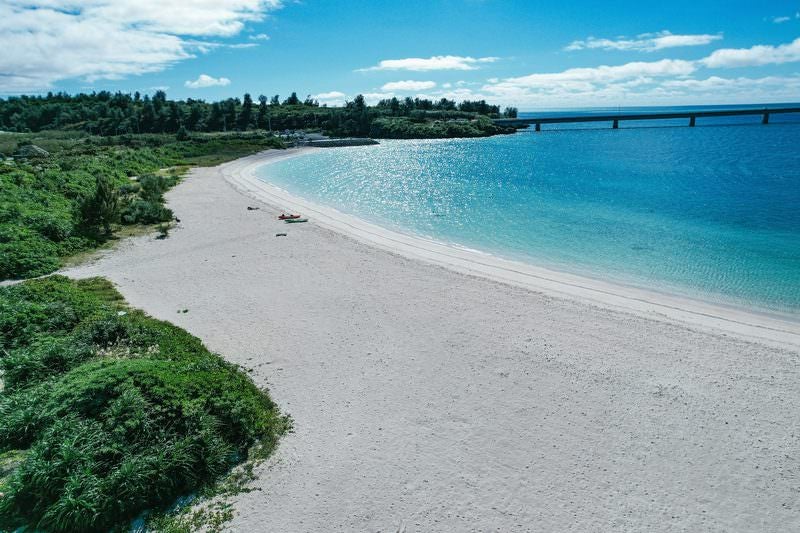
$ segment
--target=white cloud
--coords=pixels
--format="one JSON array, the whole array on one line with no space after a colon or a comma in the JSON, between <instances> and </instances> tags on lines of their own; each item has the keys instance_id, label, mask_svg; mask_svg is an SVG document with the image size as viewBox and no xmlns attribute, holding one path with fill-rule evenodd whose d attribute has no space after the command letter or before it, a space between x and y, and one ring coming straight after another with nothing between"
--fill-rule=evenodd
<instances>
[{"instance_id":1,"label":"white cloud","mask_svg":"<svg viewBox=\"0 0 800 533\"><path fill-rule=\"evenodd\" d=\"M332 91L326 92L312 96L316 99L320 100L339 99L343 99L346 97L345 93L337 91Z\"/></svg>"},{"instance_id":2,"label":"white cloud","mask_svg":"<svg viewBox=\"0 0 800 533\"><path fill-rule=\"evenodd\" d=\"M369 92L367 93L363 93L364 98L368 105L373 105L377 104L380 100L389 99L395 96L395 94L390 92L377 92L373 93Z\"/></svg>"},{"instance_id":3,"label":"white cloud","mask_svg":"<svg viewBox=\"0 0 800 533\"><path fill-rule=\"evenodd\" d=\"M188 88L195 89L219 86L226 86L231 83L230 79L223 77L215 78L205 74L201 74L196 80L186 81L184 85Z\"/></svg>"},{"instance_id":4,"label":"white cloud","mask_svg":"<svg viewBox=\"0 0 800 533\"><path fill-rule=\"evenodd\" d=\"M693 62L682 60L664 59L659 61L649 62L631 62L626 64L614 66L603 66L584 68L574 68L555 73L544 73L506 79L484 86L496 88L500 87L543 88L558 86L583 90L589 88L595 84L605 84L618 81L634 79L642 77L665 77L686 76L694 72L697 68Z\"/></svg>"},{"instance_id":5,"label":"white cloud","mask_svg":"<svg viewBox=\"0 0 800 533\"><path fill-rule=\"evenodd\" d=\"M796 38L793 42L777 46L765 45L757 45L750 48L734 49L719 49L700 61L704 66L711 68L724 68L756 66L800 61L800 38Z\"/></svg>"},{"instance_id":6,"label":"white cloud","mask_svg":"<svg viewBox=\"0 0 800 533\"><path fill-rule=\"evenodd\" d=\"M348 98L345 93L338 91L331 91L317 94L312 97L317 100L321 103L329 106L344 106ZM381 100L388 99L396 96L393 92L371 92L361 93L368 105L373 105L377 103Z\"/></svg>"},{"instance_id":7,"label":"white cloud","mask_svg":"<svg viewBox=\"0 0 800 533\"><path fill-rule=\"evenodd\" d=\"M260 34L248 36L250 40L263 40L261 41L269 40L270 38L267 34L261 33Z\"/></svg>"},{"instance_id":8,"label":"white cloud","mask_svg":"<svg viewBox=\"0 0 800 533\"><path fill-rule=\"evenodd\" d=\"M566 52L585 49L627 50L651 52L669 48L691 46L707 45L712 42L723 38L722 34L673 34L667 30L655 33L645 33L630 39L623 37L613 39L589 37L584 40L576 40L565 47Z\"/></svg>"},{"instance_id":9,"label":"white cloud","mask_svg":"<svg viewBox=\"0 0 800 533\"><path fill-rule=\"evenodd\" d=\"M793 17L785 16L778 16L772 18L772 22L776 24L779 24L790 21Z\"/></svg>"},{"instance_id":10,"label":"white cloud","mask_svg":"<svg viewBox=\"0 0 800 533\"><path fill-rule=\"evenodd\" d=\"M126 25L135 25L148 31L201 36L231 36L240 32L244 27L245 23L262 20L266 12L278 8L282 3L278 0L183 0L179 2L166 2L159 0L11 0L12 4L16 3L27 6L71 10L79 10L89 16L102 19L108 22Z\"/></svg>"},{"instance_id":11,"label":"white cloud","mask_svg":"<svg viewBox=\"0 0 800 533\"><path fill-rule=\"evenodd\" d=\"M800 97L800 74L762 77L732 77L710 76L703 78L694 78L698 71L708 68L760 65L800 61L800 38L791 43L777 46L761 45L746 49L721 49L701 60L664 59L650 62L640 61L622 64L569 69L558 72L540 73L502 79L490 78L478 88L468 83L458 83L451 86L441 85L442 90L429 92L429 98L467 99L484 99L500 105L513 105L525 109L549 107L642 105L671 105L727 103L732 104L783 101L797 101Z\"/></svg>"},{"instance_id":12,"label":"white cloud","mask_svg":"<svg viewBox=\"0 0 800 533\"><path fill-rule=\"evenodd\" d=\"M501 105L512 105L524 108L560 107L579 106L658 105L729 103L733 104L776 101L795 101L800 99L800 74L792 75L757 77L732 77L710 76L703 78L693 77L702 69L711 68L761 65L800 61L800 38L791 43L777 46L758 45L747 49L721 49L700 60L663 59L656 61L638 61L617 65L603 65L500 79L490 78L480 86L465 81L442 83L439 90L426 90L424 96L433 99L446 98L455 100L482 99Z\"/></svg>"},{"instance_id":13,"label":"white cloud","mask_svg":"<svg viewBox=\"0 0 800 533\"><path fill-rule=\"evenodd\" d=\"M717 76L713 76L703 79L695 79L671 80L665 81L662 85L663 87L687 89L694 91L746 91L758 86L776 88L792 86L796 88L800 86L800 76L770 76L759 78L742 77L732 78L726 78Z\"/></svg>"},{"instance_id":14,"label":"white cloud","mask_svg":"<svg viewBox=\"0 0 800 533\"><path fill-rule=\"evenodd\" d=\"M380 89L385 92L398 91L415 91L428 90L434 88L437 84L432 81L422 81L407 80L403 81L399 81L386 83Z\"/></svg>"},{"instance_id":15,"label":"white cloud","mask_svg":"<svg viewBox=\"0 0 800 533\"><path fill-rule=\"evenodd\" d=\"M429 58L413 58L382 60L375 66L361 69L357 71L395 71L400 70L417 71L421 72L426 71L451 70L475 70L482 64L491 63L496 61L500 58L494 57L486 57L478 58L447 55L449 56L433 56Z\"/></svg>"},{"instance_id":16,"label":"white cloud","mask_svg":"<svg viewBox=\"0 0 800 533\"><path fill-rule=\"evenodd\" d=\"M427 96L432 99L446 98L458 101L466 99L483 99L502 106L511 105L526 109L537 109L559 107L637 105L733 104L778 101L796 101L800 96L800 75L787 76L771 76L759 78L738 77L726 78L716 76L700 79L690 77L672 78L640 77L606 83L562 84L529 87L506 85L485 85L479 90L461 89L433 92Z\"/></svg>"},{"instance_id":17,"label":"white cloud","mask_svg":"<svg viewBox=\"0 0 800 533\"><path fill-rule=\"evenodd\" d=\"M246 23L262 19L269 11L280 7L280 0L190 0L172 3L154 0L4 0L0 5L0 49L15 52L0 54L0 93L38 91L49 88L58 80L78 78L93 82L99 79L118 79L128 76L160 71L178 62L223 45L195 38L230 37L241 31Z\"/></svg>"},{"instance_id":18,"label":"white cloud","mask_svg":"<svg viewBox=\"0 0 800 533\"><path fill-rule=\"evenodd\" d=\"M346 94L342 92L338 91L331 91L325 92L311 96L320 103L325 105L332 106L340 106L344 105L346 98Z\"/></svg>"}]
</instances>

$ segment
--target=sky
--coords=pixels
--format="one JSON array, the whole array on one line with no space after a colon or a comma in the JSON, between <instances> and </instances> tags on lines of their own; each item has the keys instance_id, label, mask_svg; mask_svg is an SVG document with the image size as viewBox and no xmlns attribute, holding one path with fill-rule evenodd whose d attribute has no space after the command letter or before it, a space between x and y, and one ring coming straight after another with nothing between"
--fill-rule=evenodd
<instances>
[{"instance_id":1,"label":"sky","mask_svg":"<svg viewBox=\"0 0 800 533\"><path fill-rule=\"evenodd\" d=\"M323 104L338 105L360 93L370 102L393 96L483 100L524 110L572 107L800 102L800 1L738 1L673 0L668 2L504 0L184 0L0 0L0 96L66 91L72 93L104 90L149 93L164 89L170 98L215 100L245 94L312 96Z\"/></svg>"}]
</instances>

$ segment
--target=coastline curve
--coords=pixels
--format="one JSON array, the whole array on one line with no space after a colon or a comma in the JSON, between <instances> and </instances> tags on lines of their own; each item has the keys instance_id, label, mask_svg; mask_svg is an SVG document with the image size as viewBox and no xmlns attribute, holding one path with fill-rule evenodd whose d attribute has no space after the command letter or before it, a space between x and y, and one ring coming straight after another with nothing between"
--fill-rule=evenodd
<instances>
[{"instance_id":1,"label":"coastline curve","mask_svg":"<svg viewBox=\"0 0 800 533\"><path fill-rule=\"evenodd\" d=\"M220 170L225 180L238 191L280 209L298 211L310 216L312 222L324 228L347 236L361 243L409 258L440 266L464 274L477 276L541 293L659 320L664 320L725 335L731 335L776 347L797 349L800 345L800 323L788 318L608 282L544 268L529 264L496 257L488 254L390 230L337 210L294 195L257 177L256 169L268 164L316 150L312 148L298 148L279 152L270 150L221 165Z\"/></svg>"}]
</instances>

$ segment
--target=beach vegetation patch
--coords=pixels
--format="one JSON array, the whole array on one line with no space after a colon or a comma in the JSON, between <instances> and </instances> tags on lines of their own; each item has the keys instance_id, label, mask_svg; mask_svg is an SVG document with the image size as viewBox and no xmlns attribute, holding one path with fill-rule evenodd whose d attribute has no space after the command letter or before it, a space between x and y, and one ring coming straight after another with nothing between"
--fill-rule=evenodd
<instances>
[{"instance_id":1,"label":"beach vegetation patch","mask_svg":"<svg viewBox=\"0 0 800 533\"><path fill-rule=\"evenodd\" d=\"M212 165L270 148L284 147L279 139L262 134L195 135L183 141L177 141L173 135L126 135L110 137L91 136L81 132L58 131L29 134L0 133L0 151L15 152L34 145L46 148L48 157L21 158L0 166L0 280L41 276L55 271L70 257L96 248L114 239L114 234L126 226L139 226L153 230L153 225L171 221L174 215L164 204L164 193L180 180L182 172L192 165Z\"/></svg>"},{"instance_id":2,"label":"beach vegetation patch","mask_svg":"<svg viewBox=\"0 0 800 533\"><path fill-rule=\"evenodd\" d=\"M166 510L181 496L209 492L230 470L254 454L260 458L271 451L289 424L266 393L255 386L245 372L214 354L188 332L129 308L107 280L99 279L73 281L58 275L0 288L0 368L4 382L0 400L0 531L23 527L44 531L105 531L122 528L144 512Z\"/></svg>"}]
</instances>

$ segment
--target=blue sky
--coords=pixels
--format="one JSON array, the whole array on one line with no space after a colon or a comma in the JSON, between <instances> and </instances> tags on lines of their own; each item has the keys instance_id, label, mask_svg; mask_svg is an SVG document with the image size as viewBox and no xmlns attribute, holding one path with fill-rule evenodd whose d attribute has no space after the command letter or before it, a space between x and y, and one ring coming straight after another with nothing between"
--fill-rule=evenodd
<instances>
[{"instance_id":1,"label":"blue sky","mask_svg":"<svg viewBox=\"0 0 800 533\"><path fill-rule=\"evenodd\" d=\"M172 3L154 0L4 0L0 5L0 49L14 51L0 56L0 94L38 93L50 90L87 91L106 89L149 93L163 87L171 97L212 99L250 94L311 95L332 106L363 92L371 101L390 96L478 98L526 109L559 107L779 102L800 101L800 1L734 2L677 1L657 3L618 1L593 2L472 0L382 1L195 0Z\"/></svg>"}]
</instances>

